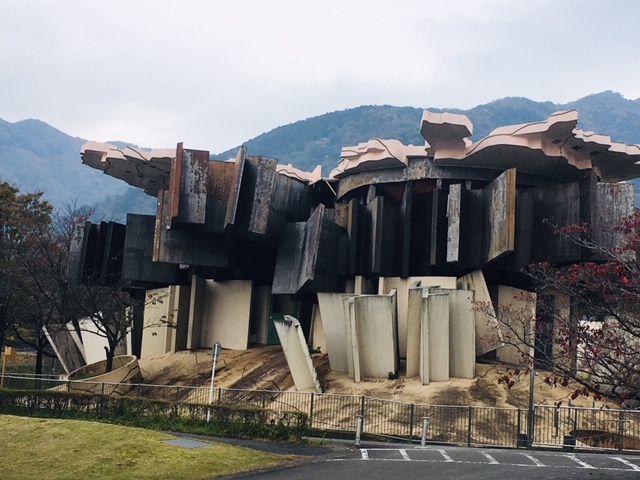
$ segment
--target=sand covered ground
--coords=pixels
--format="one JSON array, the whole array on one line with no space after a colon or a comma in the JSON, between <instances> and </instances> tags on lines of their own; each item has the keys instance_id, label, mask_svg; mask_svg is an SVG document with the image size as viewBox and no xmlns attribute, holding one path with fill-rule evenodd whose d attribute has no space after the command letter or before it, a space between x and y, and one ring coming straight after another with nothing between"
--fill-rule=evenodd
<instances>
[{"instance_id":1,"label":"sand covered ground","mask_svg":"<svg viewBox=\"0 0 640 480\"><path fill-rule=\"evenodd\" d=\"M345 374L330 371L327 354L314 354L313 358L321 383L327 393L362 395L408 403L510 407L527 408L529 396L529 375L524 373L511 389L498 380L507 372L503 366L480 364L476 365L477 377L472 380L452 378L449 382L439 382L423 386L418 378L407 379L402 376L397 380L379 379L368 379L356 384ZM265 346L242 351L222 350L216 368L216 387L277 390L295 390L281 346ZM168 354L138 361L144 377L144 383L163 385L208 386L211 379L212 357L210 349ZM535 380L535 403L553 405L561 401L563 405L568 405L574 388L553 387L544 383L545 373L540 371ZM606 399L600 402L594 402L593 398L580 397L570 403L575 406L590 407L608 406L616 409L618 405L614 400Z\"/></svg>"}]
</instances>

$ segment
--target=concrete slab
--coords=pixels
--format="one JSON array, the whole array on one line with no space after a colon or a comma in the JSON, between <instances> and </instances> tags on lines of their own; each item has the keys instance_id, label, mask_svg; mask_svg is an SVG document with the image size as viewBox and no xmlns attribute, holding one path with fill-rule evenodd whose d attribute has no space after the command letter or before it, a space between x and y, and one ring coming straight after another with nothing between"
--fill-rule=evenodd
<instances>
[{"instance_id":1,"label":"concrete slab","mask_svg":"<svg viewBox=\"0 0 640 480\"><path fill-rule=\"evenodd\" d=\"M534 353L530 346L533 345L535 333L536 306L537 294L508 286L501 285L492 289L496 304L496 311L501 328L505 345L497 349L496 353L498 361L517 366L527 366Z\"/></svg>"},{"instance_id":2,"label":"concrete slab","mask_svg":"<svg viewBox=\"0 0 640 480\"><path fill-rule=\"evenodd\" d=\"M448 290L449 299L449 373L451 377L471 379L475 377L476 352L475 329L474 292L467 290Z\"/></svg>"},{"instance_id":3,"label":"concrete slab","mask_svg":"<svg viewBox=\"0 0 640 480\"><path fill-rule=\"evenodd\" d=\"M476 355L479 356L489 352L501 346L501 333L487 285L483 274L481 270L476 270L458 279L458 289L465 290L471 290L475 292L474 305L475 312L476 350Z\"/></svg>"},{"instance_id":4,"label":"concrete slab","mask_svg":"<svg viewBox=\"0 0 640 480\"><path fill-rule=\"evenodd\" d=\"M215 342L220 342L224 348L236 350L247 350L249 342L249 330L251 309L252 287L252 280L237 280L218 282L211 280L206 280L205 286L201 336L200 341L200 348L212 348Z\"/></svg>"},{"instance_id":5,"label":"concrete slab","mask_svg":"<svg viewBox=\"0 0 640 480\"><path fill-rule=\"evenodd\" d=\"M316 371L309 353L307 342L303 335L302 328L299 322L295 317L288 315L284 315L282 319L278 318L274 319L274 323L288 366L293 378L296 390L301 391L306 391L312 389L318 393L322 393L322 389L318 380Z\"/></svg>"},{"instance_id":6,"label":"concrete slab","mask_svg":"<svg viewBox=\"0 0 640 480\"><path fill-rule=\"evenodd\" d=\"M319 310L322 320L326 343L326 351L328 355L331 370L342 373L349 373L349 363L348 359L351 348L351 341L347 333L347 324L349 320L348 306L344 304L344 300L352 296L348 294L328 293L318 293Z\"/></svg>"},{"instance_id":7,"label":"concrete slab","mask_svg":"<svg viewBox=\"0 0 640 480\"><path fill-rule=\"evenodd\" d=\"M422 327L429 339L423 338L423 348L425 347L428 340L428 352L423 349L423 357L429 356L429 377L427 382L439 382L448 381L450 377L449 366L450 351L449 344L449 296L447 290L436 289L430 288L425 298L423 294L423 320ZM424 379L424 371L423 374L423 384L425 384Z\"/></svg>"}]
</instances>

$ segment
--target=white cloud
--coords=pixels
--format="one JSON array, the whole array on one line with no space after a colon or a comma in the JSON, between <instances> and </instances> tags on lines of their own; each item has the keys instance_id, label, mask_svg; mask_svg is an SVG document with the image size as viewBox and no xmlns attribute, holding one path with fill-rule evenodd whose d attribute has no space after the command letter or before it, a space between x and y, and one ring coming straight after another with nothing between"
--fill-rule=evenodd
<instances>
[{"instance_id":1,"label":"white cloud","mask_svg":"<svg viewBox=\"0 0 640 480\"><path fill-rule=\"evenodd\" d=\"M610 88L630 98L640 97L640 65L634 34L640 3L629 1L612 2L531 0L525 3L506 0L420 1L261 1L213 2L147 0L127 1L56 1L0 0L0 64L6 67L0 77L0 117L13 122L28 117L39 118L68 133L92 139L121 139L145 146L164 147L183 140L189 147L222 151L280 125L327 112L367 104L386 104L467 108L506 96L524 96L537 100L564 102Z\"/></svg>"}]
</instances>

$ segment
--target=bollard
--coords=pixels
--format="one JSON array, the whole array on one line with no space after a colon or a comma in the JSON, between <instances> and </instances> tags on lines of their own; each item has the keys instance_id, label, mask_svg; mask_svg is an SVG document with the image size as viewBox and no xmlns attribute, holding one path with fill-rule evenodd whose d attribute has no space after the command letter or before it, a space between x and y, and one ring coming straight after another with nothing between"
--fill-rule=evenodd
<instances>
[{"instance_id":1,"label":"bollard","mask_svg":"<svg viewBox=\"0 0 640 480\"><path fill-rule=\"evenodd\" d=\"M357 425L355 442L355 446L360 446L361 444L361 436L363 425L363 415L359 414L357 416Z\"/></svg>"},{"instance_id":2,"label":"bollard","mask_svg":"<svg viewBox=\"0 0 640 480\"><path fill-rule=\"evenodd\" d=\"M426 445L427 433L428 431L429 417L423 417L423 425L421 441L421 447L425 447Z\"/></svg>"}]
</instances>

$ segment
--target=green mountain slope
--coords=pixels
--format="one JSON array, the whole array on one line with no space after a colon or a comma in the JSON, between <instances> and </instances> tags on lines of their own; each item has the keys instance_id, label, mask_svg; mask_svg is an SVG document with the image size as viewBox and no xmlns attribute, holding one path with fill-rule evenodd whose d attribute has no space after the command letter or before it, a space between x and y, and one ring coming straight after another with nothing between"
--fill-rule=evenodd
<instances>
[{"instance_id":1,"label":"green mountain slope","mask_svg":"<svg viewBox=\"0 0 640 480\"><path fill-rule=\"evenodd\" d=\"M29 120L13 123L0 120L0 179L10 182L24 191L44 190L45 197L58 206L75 201L96 206L96 219L114 219L123 220L127 212L150 213L155 212L155 199L81 163L79 152L85 140L69 136L39 120ZM365 142L371 138L396 138L407 144L421 145L424 141L419 132L423 108L384 106L364 106L330 113L279 127L245 142L250 155L261 155L276 158L283 164L290 163L299 168L310 171L319 163L323 168L323 174L327 175L338 164L342 147ZM466 114L474 124L474 141L482 138L498 126L544 120L555 111L573 109L579 110L579 128L609 135L614 140L632 144L640 144L640 99L629 100L614 92L608 91L591 95L566 104L533 101L525 98L503 98L468 110L446 109L453 112ZM226 159L234 157L239 147L211 156L215 159Z\"/></svg>"}]
</instances>

